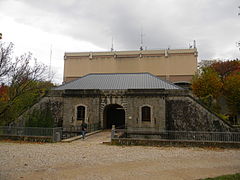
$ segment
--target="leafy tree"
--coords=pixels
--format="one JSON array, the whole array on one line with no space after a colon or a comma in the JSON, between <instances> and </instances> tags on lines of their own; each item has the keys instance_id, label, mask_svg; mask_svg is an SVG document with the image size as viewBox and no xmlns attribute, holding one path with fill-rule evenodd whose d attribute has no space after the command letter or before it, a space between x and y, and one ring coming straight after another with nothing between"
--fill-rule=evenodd
<instances>
[{"instance_id":1,"label":"leafy tree","mask_svg":"<svg viewBox=\"0 0 240 180\"><path fill-rule=\"evenodd\" d=\"M5 87L7 88L7 94L4 95L8 98L4 100L2 95L0 101L0 125L7 125L15 120L20 115L35 103L43 96L44 96L47 91L52 85L47 79L47 68L45 65L37 63L36 59L32 58L32 53L25 54L13 60L12 55L13 51L13 47L12 43L7 46L4 44L0 44L0 55L1 59L0 64L0 77L1 81L5 83Z\"/></svg>"},{"instance_id":2,"label":"leafy tree","mask_svg":"<svg viewBox=\"0 0 240 180\"><path fill-rule=\"evenodd\" d=\"M234 116L240 113L240 60L234 60L232 61L216 61L212 63L207 63L210 65L201 65L201 67L197 74L193 77L192 84L193 93L197 96L207 105L211 108L213 100L216 106L219 97L225 97L231 114ZM212 110L216 110L218 108L212 108Z\"/></svg>"},{"instance_id":3,"label":"leafy tree","mask_svg":"<svg viewBox=\"0 0 240 180\"><path fill-rule=\"evenodd\" d=\"M8 87L3 84L1 85L0 86L0 102L3 101L1 102L6 102L8 99Z\"/></svg>"},{"instance_id":4,"label":"leafy tree","mask_svg":"<svg viewBox=\"0 0 240 180\"><path fill-rule=\"evenodd\" d=\"M232 74L233 73L240 72L240 62L238 60L234 60L232 61L218 61L213 63L210 67L216 71L219 75L220 76L222 81L224 81L224 78L228 77L227 76Z\"/></svg>"},{"instance_id":5,"label":"leafy tree","mask_svg":"<svg viewBox=\"0 0 240 180\"><path fill-rule=\"evenodd\" d=\"M49 107L45 107L44 109L34 109L33 112L28 115L27 120L25 124L26 127L46 127L50 128L54 127L54 119L51 111Z\"/></svg>"},{"instance_id":6,"label":"leafy tree","mask_svg":"<svg viewBox=\"0 0 240 180\"><path fill-rule=\"evenodd\" d=\"M229 76L225 78L224 87L224 96L225 96L230 109L233 115L237 115L237 113L240 113L240 73L238 73Z\"/></svg>"},{"instance_id":7,"label":"leafy tree","mask_svg":"<svg viewBox=\"0 0 240 180\"><path fill-rule=\"evenodd\" d=\"M212 68L206 67L202 69L202 71L194 76L192 82L192 87L193 93L199 97L206 97L210 96L214 98L216 98L220 96L221 94L221 90L223 85L216 71L215 72Z\"/></svg>"}]
</instances>

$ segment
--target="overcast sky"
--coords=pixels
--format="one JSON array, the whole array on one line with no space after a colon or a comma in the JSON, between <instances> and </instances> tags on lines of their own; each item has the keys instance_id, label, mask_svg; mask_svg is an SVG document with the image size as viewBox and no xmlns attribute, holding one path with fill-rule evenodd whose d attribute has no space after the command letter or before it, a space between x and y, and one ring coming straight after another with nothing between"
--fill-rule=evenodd
<instances>
[{"instance_id":1,"label":"overcast sky","mask_svg":"<svg viewBox=\"0 0 240 180\"><path fill-rule=\"evenodd\" d=\"M52 70L55 74L54 81L58 83L62 83L63 71L63 60L64 52L99 51L110 51L113 36L114 46L114 50L132 50L139 49L140 45L140 35L142 30L144 47L148 49L183 48L187 48L196 40L199 53L199 61L203 59L229 59L240 58L240 52L236 46L236 42L240 41L240 19L239 12L240 0L143 0L44 0L0 0L0 31L3 35L2 41L7 42L13 42L15 45L15 54L18 55L30 51L39 61L49 65L50 63L50 51L52 48Z\"/></svg>"}]
</instances>

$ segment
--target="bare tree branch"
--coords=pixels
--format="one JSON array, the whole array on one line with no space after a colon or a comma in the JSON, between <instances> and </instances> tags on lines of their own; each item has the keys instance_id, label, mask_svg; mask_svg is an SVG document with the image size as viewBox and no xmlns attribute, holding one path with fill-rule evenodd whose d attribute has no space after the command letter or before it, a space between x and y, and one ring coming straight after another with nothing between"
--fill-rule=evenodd
<instances>
[{"instance_id":1,"label":"bare tree branch","mask_svg":"<svg viewBox=\"0 0 240 180\"><path fill-rule=\"evenodd\" d=\"M20 56L21 57L16 57L15 61L12 60L13 44L11 43L7 46L3 45L5 44L0 44L0 79L2 83L6 83L8 87L8 101L3 103L5 104L0 109L0 120L8 111L8 110L14 107L15 103L18 103L21 98L26 96L29 92L29 94L33 93L37 93L40 98L41 94L38 91L38 89L49 87L51 83L48 83L47 78L48 73L47 72L47 68L44 64L38 63L36 59L33 58L31 53L27 53Z\"/></svg>"},{"instance_id":2,"label":"bare tree branch","mask_svg":"<svg viewBox=\"0 0 240 180\"><path fill-rule=\"evenodd\" d=\"M5 43L0 43L0 80L3 84L4 80L4 78L9 74L12 69L13 66L11 60L12 59L11 56L13 52L13 44L11 43L7 45L3 44Z\"/></svg>"}]
</instances>

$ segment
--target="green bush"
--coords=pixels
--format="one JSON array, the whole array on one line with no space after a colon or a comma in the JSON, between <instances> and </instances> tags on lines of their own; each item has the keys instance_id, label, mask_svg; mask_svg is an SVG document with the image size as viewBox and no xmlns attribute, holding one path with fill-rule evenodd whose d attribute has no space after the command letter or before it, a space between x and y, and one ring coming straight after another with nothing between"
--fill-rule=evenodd
<instances>
[{"instance_id":1,"label":"green bush","mask_svg":"<svg viewBox=\"0 0 240 180\"><path fill-rule=\"evenodd\" d=\"M43 109L34 109L31 113L27 115L27 120L25 124L26 127L46 127L50 128L54 127L54 119L51 112L50 108L47 107Z\"/></svg>"},{"instance_id":2,"label":"green bush","mask_svg":"<svg viewBox=\"0 0 240 180\"><path fill-rule=\"evenodd\" d=\"M229 116L221 114L222 113L218 113L217 115L226 121L228 121L229 117Z\"/></svg>"}]
</instances>

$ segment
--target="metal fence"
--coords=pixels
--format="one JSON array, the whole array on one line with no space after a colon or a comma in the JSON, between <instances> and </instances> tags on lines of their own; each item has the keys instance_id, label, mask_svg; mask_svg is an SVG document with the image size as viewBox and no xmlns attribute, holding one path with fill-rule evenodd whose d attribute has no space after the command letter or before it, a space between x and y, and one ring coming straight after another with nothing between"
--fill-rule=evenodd
<instances>
[{"instance_id":1,"label":"metal fence","mask_svg":"<svg viewBox=\"0 0 240 180\"><path fill-rule=\"evenodd\" d=\"M227 142L225 141L232 142L240 142L240 132L210 132L190 131L164 131L160 132L152 131L131 131L124 129L114 129L113 128L111 137L114 138L136 138L153 139L174 140L182 140L203 141L212 141Z\"/></svg>"},{"instance_id":2,"label":"metal fence","mask_svg":"<svg viewBox=\"0 0 240 180\"><path fill-rule=\"evenodd\" d=\"M0 126L0 136L4 137L25 137L34 138L32 137L39 138L47 138L51 139L52 142L56 142L61 140L62 133L62 129L61 127L53 128L47 128L29 127L14 127L4 126Z\"/></svg>"}]
</instances>

